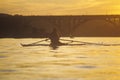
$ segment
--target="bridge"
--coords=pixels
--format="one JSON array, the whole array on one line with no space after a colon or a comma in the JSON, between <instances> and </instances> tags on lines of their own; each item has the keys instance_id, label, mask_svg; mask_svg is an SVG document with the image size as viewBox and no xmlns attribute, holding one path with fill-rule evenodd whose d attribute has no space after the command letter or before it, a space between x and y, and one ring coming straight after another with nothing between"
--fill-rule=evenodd
<instances>
[{"instance_id":1,"label":"bridge","mask_svg":"<svg viewBox=\"0 0 120 80\"><path fill-rule=\"evenodd\" d=\"M81 16L53 16L47 17L45 21L46 21L51 24L55 27L59 28L58 29L62 31L61 29L64 27L65 28L66 26L69 31L69 35L73 35L71 34L77 29L79 29L77 28L81 26L79 25L86 24L86 22L93 21L93 22L97 20L106 21L104 22L110 23L110 24L115 26L116 28L119 27L120 27L120 16L118 15L113 15L109 16L105 15L95 16L94 15L88 16L90 15L86 16L85 15Z\"/></svg>"},{"instance_id":2,"label":"bridge","mask_svg":"<svg viewBox=\"0 0 120 80\"><path fill-rule=\"evenodd\" d=\"M84 28L84 32L82 34L85 35L83 34L91 34L91 32L95 32L93 33L94 36L94 34L98 35L95 33L98 31L100 32L99 35L103 34L103 35L107 33L107 31L108 30L109 30L109 28L111 26L112 26L111 31L108 31L109 33L108 34L112 35L113 34L118 36L120 32L120 15L80 15L82 16L78 15L71 16L73 15L69 16L28 16L25 21L26 22L31 26L31 24L34 28L38 28L35 30L38 30L39 33L39 29L42 28L46 28L48 30L52 29L54 27L58 29L62 36L63 35L72 36L74 34L78 34L78 37L80 33L80 36L82 31L83 31L82 28ZM96 21L100 22L97 24L102 26L100 27L96 27L99 29L96 29L96 31L95 30L93 31L92 30L90 31L89 30L93 28L90 27L92 27L92 23L93 25ZM103 26L105 25L100 25L102 24L107 24L107 26L109 26L109 27ZM101 32L99 31L100 29L101 31ZM85 25L88 24L87 26ZM103 29L104 28L105 28L107 29ZM89 32L89 33L87 32L89 31Z\"/></svg>"},{"instance_id":3,"label":"bridge","mask_svg":"<svg viewBox=\"0 0 120 80\"><path fill-rule=\"evenodd\" d=\"M0 16L0 20L1 30L0 29L1 35L2 37L7 36L9 36L9 34L13 36L25 36L30 37L31 35L39 37L40 35L44 35L45 31L50 31L54 28L57 28L60 33L61 31L62 36L120 36L120 15L68 15L60 16L62 15L56 16L51 16L53 15L47 16L13 16L9 15L11 16Z\"/></svg>"}]
</instances>

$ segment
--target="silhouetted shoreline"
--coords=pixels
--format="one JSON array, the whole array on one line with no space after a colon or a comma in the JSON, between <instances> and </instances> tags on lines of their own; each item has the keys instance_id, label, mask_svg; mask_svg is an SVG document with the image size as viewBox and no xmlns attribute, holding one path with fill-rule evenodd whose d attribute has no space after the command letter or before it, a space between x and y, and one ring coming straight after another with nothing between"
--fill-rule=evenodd
<instances>
[{"instance_id":1,"label":"silhouetted shoreline","mask_svg":"<svg viewBox=\"0 0 120 80\"><path fill-rule=\"evenodd\" d=\"M72 35L74 37L119 37L120 35L120 15L54 15L56 16L51 15L41 16L28 16L16 15L12 15L1 13L0 14L0 38L42 38L47 37L47 34L49 34L53 28L54 27L56 27L59 31L63 37L68 37Z\"/></svg>"}]
</instances>

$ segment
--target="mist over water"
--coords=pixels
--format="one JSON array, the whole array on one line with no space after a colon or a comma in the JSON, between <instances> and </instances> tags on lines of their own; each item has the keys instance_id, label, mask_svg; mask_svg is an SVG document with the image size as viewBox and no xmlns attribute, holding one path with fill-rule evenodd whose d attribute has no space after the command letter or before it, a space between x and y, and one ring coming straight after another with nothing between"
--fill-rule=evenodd
<instances>
[{"instance_id":1,"label":"mist over water","mask_svg":"<svg viewBox=\"0 0 120 80\"><path fill-rule=\"evenodd\" d=\"M38 38L25 38L21 39L7 38L1 38L0 41L0 80L119 80L120 78L120 46L109 46L91 45L87 45L65 46L61 46L59 47L55 50L48 46L37 46L23 47L19 44L22 43L23 43L27 44L39 41L44 39ZM81 41L89 42L100 43L119 44L120 42L120 38L118 37L79 37L71 39L67 38L63 38L65 39ZM42 42L42 44L49 44L49 42Z\"/></svg>"}]
</instances>

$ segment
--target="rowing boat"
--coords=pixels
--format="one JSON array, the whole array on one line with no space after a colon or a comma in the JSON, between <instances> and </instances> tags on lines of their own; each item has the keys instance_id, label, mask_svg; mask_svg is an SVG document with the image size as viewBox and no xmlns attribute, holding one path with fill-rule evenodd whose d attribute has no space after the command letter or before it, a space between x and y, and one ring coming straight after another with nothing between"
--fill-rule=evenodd
<instances>
[{"instance_id":1,"label":"rowing boat","mask_svg":"<svg viewBox=\"0 0 120 80\"><path fill-rule=\"evenodd\" d=\"M74 46L83 45L87 45L83 43L77 44L66 44L56 45L44 44L22 44L21 42L21 46L25 47L34 46Z\"/></svg>"},{"instance_id":2,"label":"rowing boat","mask_svg":"<svg viewBox=\"0 0 120 80\"><path fill-rule=\"evenodd\" d=\"M99 45L99 46L120 46L120 44L91 43L93 42L75 41L75 40L66 40L66 39L59 39L64 41L70 41L71 43L61 43L59 44L59 43L58 44L39 44L39 42L47 41L49 39L41 40L41 41L38 41L30 44L23 44L21 43L21 46L23 46L23 47L28 47L28 46L80 46L80 45ZM72 42L78 42L74 44ZM71 44L72 43L72 44Z\"/></svg>"},{"instance_id":3,"label":"rowing boat","mask_svg":"<svg viewBox=\"0 0 120 80\"><path fill-rule=\"evenodd\" d=\"M85 43L73 44L66 44L56 45L44 44L21 44L23 43L19 44L24 47L35 46L75 46L88 45L92 45L105 46L120 46L120 44L89 44Z\"/></svg>"}]
</instances>

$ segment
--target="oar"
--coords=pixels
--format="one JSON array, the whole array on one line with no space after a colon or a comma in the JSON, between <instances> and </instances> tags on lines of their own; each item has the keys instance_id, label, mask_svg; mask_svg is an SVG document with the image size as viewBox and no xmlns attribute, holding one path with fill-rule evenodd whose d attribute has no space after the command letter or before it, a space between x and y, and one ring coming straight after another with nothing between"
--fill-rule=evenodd
<instances>
[{"instance_id":1,"label":"oar","mask_svg":"<svg viewBox=\"0 0 120 80\"><path fill-rule=\"evenodd\" d=\"M85 42L73 40L61 39L60 40L66 41L77 42L87 43L89 42Z\"/></svg>"},{"instance_id":2,"label":"oar","mask_svg":"<svg viewBox=\"0 0 120 80\"><path fill-rule=\"evenodd\" d=\"M92 44L99 45L104 45L102 44L96 43L86 42L73 40L61 39L60 40L66 41L77 42L88 44Z\"/></svg>"},{"instance_id":3,"label":"oar","mask_svg":"<svg viewBox=\"0 0 120 80\"><path fill-rule=\"evenodd\" d=\"M78 42L88 44L98 45L107 46L120 46L120 44L107 44L103 43L105 44L101 43L96 43L86 42L73 40L61 39L59 39L65 41Z\"/></svg>"},{"instance_id":4,"label":"oar","mask_svg":"<svg viewBox=\"0 0 120 80\"><path fill-rule=\"evenodd\" d=\"M32 43L29 44L37 44L37 43L49 40L50 39L46 39L44 40L39 41Z\"/></svg>"}]
</instances>

